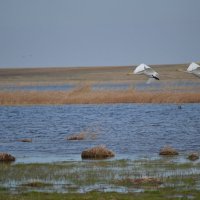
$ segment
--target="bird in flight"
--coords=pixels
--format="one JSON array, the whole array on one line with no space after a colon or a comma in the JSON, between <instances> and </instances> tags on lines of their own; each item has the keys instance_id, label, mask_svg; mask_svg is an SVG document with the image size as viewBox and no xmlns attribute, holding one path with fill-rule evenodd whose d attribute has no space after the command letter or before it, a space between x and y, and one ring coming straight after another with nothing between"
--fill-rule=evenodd
<instances>
[{"instance_id":1,"label":"bird in flight","mask_svg":"<svg viewBox=\"0 0 200 200\"><path fill-rule=\"evenodd\" d=\"M134 71L128 74L133 74L140 75L142 74L147 76L149 78L147 82L148 83L150 83L154 80L160 80L159 78L159 74L149 66L145 64L140 64L140 65L136 67Z\"/></svg>"}]
</instances>

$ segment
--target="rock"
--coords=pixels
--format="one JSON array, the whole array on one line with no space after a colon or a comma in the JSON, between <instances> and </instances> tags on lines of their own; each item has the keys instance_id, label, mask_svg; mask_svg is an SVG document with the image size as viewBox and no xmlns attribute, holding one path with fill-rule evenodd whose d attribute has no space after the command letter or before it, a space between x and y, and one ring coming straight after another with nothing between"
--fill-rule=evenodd
<instances>
[{"instance_id":1,"label":"rock","mask_svg":"<svg viewBox=\"0 0 200 200\"><path fill-rule=\"evenodd\" d=\"M15 157L7 153L1 152L0 155L0 161L3 162L8 162L15 161Z\"/></svg>"}]
</instances>

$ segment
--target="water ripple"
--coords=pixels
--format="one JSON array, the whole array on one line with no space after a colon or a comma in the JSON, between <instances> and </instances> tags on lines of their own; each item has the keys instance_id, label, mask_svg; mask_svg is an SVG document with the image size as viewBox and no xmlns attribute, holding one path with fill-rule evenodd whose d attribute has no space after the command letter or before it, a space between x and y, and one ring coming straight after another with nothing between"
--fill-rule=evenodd
<instances>
[{"instance_id":1,"label":"water ripple","mask_svg":"<svg viewBox=\"0 0 200 200\"><path fill-rule=\"evenodd\" d=\"M200 151L199 143L200 139L200 127L199 118L200 108L199 104L186 104L182 105L182 109L178 109L178 106L174 104L111 104L107 105L75 105L53 106L15 106L11 107L5 106L0 106L0 137L1 135L0 148L0 152L10 152L22 161L30 160L36 157L40 160L43 158L55 160L79 160L81 152L85 149L96 145L103 144L114 151L121 158L132 158L144 155L154 155L158 153L161 147L167 144L172 146L181 151ZM67 141L65 138L72 134L84 132L96 133L96 138L82 141ZM24 143L17 141L22 138L32 138L32 143Z\"/></svg>"}]
</instances>

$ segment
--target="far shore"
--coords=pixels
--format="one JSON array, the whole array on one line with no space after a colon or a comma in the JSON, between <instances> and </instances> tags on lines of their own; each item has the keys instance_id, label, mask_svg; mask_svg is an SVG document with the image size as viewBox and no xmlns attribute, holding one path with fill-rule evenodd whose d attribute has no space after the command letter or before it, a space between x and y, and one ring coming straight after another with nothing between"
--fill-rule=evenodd
<instances>
[{"instance_id":1,"label":"far shore","mask_svg":"<svg viewBox=\"0 0 200 200\"><path fill-rule=\"evenodd\" d=\"M160 65L152 66L160 75L160 83L179 83L189 82L192 83L197 83L197 87L189 86L186 85L185 88L173 88L173 86L167 87L160 90L136 90L134 87L125 89L113 90L93 90L91 86L95 84L110 83L114 84L123 83L133 84L144 83L148 80L144 75L126 75L136 67L133 66L124 66L102 67L91 67L69 68L42 68L20 69L0 69L0 87L12 85L18 86L41 85L54 85L73 84L76 86L72 89L67 91L22 91L18 90L14 91L0 90L0 105L52 105L61 104L59 105L68 104L95 104L118 103L200 103L200 89L198 85L200 79L189 74L179 71L187 69L188 64L181 64L177 65Z\"/></svg>"}]
</instances>

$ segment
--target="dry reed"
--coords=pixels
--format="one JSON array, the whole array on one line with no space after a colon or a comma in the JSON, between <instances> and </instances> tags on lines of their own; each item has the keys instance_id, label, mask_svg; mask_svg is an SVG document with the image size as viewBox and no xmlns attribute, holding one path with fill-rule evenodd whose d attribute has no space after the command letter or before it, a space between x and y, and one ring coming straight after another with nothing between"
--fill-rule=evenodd
<instances>
[{"instance_id":1,"label":"dry reed","mask_svg":"<svg viewBox=\"0 0 200 200\"><path fill-rule=\"evenodd\" d=\"M104 146L102 145L101 145L88 149L84 150L81 155L82 159L101 159L114 157L115 155L112 151L108 149Z\"/></svg>"},{"instance_id":2,"label":"dry reed","mask_svg":"<svg viewBox=\"0 0 200 200\"><path fill-rule=\"evenodd\" d=\"M176 152L178 151L173 148L169 146L166 146L164 147L160 150L159 155L169 155L167 156L177 155L180 153Z\"/></svg>"},{"instance_id":3,"label":"dry reed","mask_svg":"<svg viewBox=\"0 0 200 200\"><path fill-rule=\"evenodd\" d=\"M189 154L187 158L192 161L198 160L199 158L199 157L198 153L193 153Z\"/></svg>"},{"instance_id":4,"label":"dry reed","mask_svg":"<svg viewBox=\"0 0 200 200\"><path fill-rule=\"evenodd\" d=\"M68 137L67 136L67 140L84 140L86 136L86 134L82 132L81 133L72 135Z\"/></svg>"},{"instance_id":5,"label":"dry reed","mask_svg":"<svg viewBox=\"0 0 200 200\"><path fill-rule=\"evenodd\" d=\"M140 92L132 90L112 91L92 91L89 86L85 86L68 92L62 91L13 91L15 92L6 91L0 92L0 105L21 105L44 104L94 104L117 103L200 103L200 93L196 93L184 92L180 93L172 92Z\"/></svg>"},{"instance_id":6,"label":"dry reed","mask_svg":"<svg viewBox=\"0 0 200 200\"><path fill-rule=\"evenodd\" d=\"M10 154L2 152L0 154L0 161L4 162L8 162L15 161L15 157Z\"/></svg>"}]
</instances>

